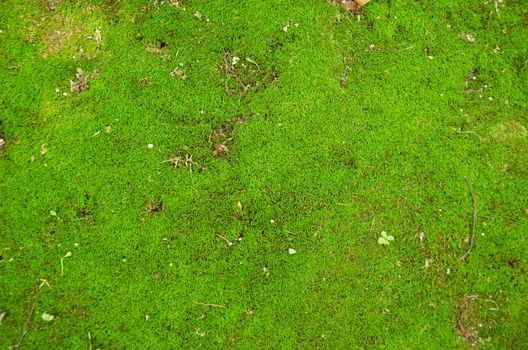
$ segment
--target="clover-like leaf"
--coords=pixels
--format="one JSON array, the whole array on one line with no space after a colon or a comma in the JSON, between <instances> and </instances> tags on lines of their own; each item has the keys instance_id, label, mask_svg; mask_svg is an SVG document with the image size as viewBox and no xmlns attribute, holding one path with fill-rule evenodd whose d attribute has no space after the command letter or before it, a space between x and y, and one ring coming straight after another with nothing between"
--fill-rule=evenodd
<instances>
[{"instance_id":1,"label":"clover-like leaf","mask_svg":"<svg viewBox=\"0 0 528 350\"><path fill-rule=\"evenodd\" d=\"M384 231L383 231L379 234L381 234L381 237L378 238L378 244L383 245L389 245L390 241L394 241L394 237L390 235L389 235Z\"/></svg>"},{"instance_id":2,"label":"clover-like leaf","mask_svg":"<svg viewBox=\"0 0 528 350\"><path fill-rule=\"evenodd\" d=\"M386 238L382 237L381 236L378 240L378 244L383 245L388 245L389 243L389 242Z\"/></svg>"},{"instance_id":3,"label":"clover-like leaf","mask_svg":"<svg viewBox=\"0 0 528 350\"><path fill-rule=\"evenodd\" d=\"M42 320L45 320L43 321L49 322L53 320L54 318L54 316L45 312L41 315Z\"/></svg>"}]
</instances>

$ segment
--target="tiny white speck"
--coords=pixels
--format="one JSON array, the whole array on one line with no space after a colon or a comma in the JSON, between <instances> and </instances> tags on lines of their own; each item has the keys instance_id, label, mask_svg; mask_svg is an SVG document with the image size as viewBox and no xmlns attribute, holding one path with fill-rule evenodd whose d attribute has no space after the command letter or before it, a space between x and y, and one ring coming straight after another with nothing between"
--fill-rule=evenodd
<instances>
[{"instance_id":1,"label":"tiny white speck","mask_svg":"<svg viewBox=\"0 0 528 350\"><path fill-rule=\"evenodd\" d=\"M295 249L291 248L289 248L288 251L289 254L292 255L297 253L297 251Z\"/></svg>"},{"instance_id":2,"label":"tiny white speck","mask_svg":"<svg viewBox=\"0 0 528 350\"><path fill-rule=\"evenodd\" d=\"M150 149L151 149L155 146L153 144L149 144L146 146Z\"/></svg>"},{"instance_id":3,"label":"tiny white speck","mask_svg":"<svg viewBox=\"0 0 528 350\"><path fill-rule=\"evenodd\" d=\"M433 60L434 57L430 55L427 57L431 60Z\"/></svg>"},{"instance_id":4,"label":"tiny white speck","mask_svg":"<svg viewBox=\"0 0 528 350\"><path fill-rule=\"evenodd\" d=\"M57 94L60 90L59 88L55 88L54 90Z\"/></svg>"},{"instance_id":5,"label":"tiny white speck","mask_svg":"<svg viewBox=\"0 0 528 350\"><path fill-rule=\"evenodd\" d=\"M169 266L172 267L173 265L173 263L170 263Z\"/></svg>"},{"instance_id":6,"label":"tiny white speck","mask_svg":"<svg viewBox=\"0 0 528 350\"><path fill-rule=\"evenodd\" d=\"M76 242L75 244L74 242L74 247L79 247L80 245L80 243Z\"/></svg>"},{"instance_id":7,"label":"tiny white speck","mask_svg":"<svg viewBox=\"0 0 528 350\"><path fill-rule=\"evenodd\" d=\"M266 267L263 267L263 271L264 273L268 273L269 271L270 270Z\"/></svg>"},{"instance_id":8,"label":"tiny white speck","mask_svg":"<svg viewBox=\"0 0 528 350\"><path fill-rule=\"evenodd\" d=\"M482 231L481 236L485 236L485 233L483 232Z\"/></svg>"},{"instance_id":9,"label":"tiny white speck","mask_svg":"<svg viewBox=\"0 0 528 350\"><path fill-rule=\"evenodd\" d=\"M128 260L125 258L123 258L122 261L125 262Z\"/></svg>"},{"instance_id":10,"label":"tiny white speck","mask_svg":"<svg viewBox=\"0 0 528 350\"><path fill-rule=\"evenodd\" d=\"M13 257L12 257L7 261L12 262L15 260Z\"/></svg>"},{"instance_id":11,"label":"tiny white speck","mask_svg":"<svg viewBox=\"0 0 528 350\"><path fill-rule=\"evenodd\" d=\"M493 101L493 97L489 97L488 99L489 101Z\"/></svg>"},{"instance_id":12,"label":"tiny white speck","mask_svg":"<svg viewBox=\"0 0 528 350\"><path fill-rule=\"evenodd\" d=\"M63 96L67 96L69 94L67 92L63 92Z\"/></svg>"},{"instance_id":13,"label":"tiny white speck","mask_svg":"<svg viewBox=\"0 0 528 350\"><path fill-rule=\"evenodd\" d=\"M271 219L270 222L272 224L276 223L275 222L275 220Z\"/></svg>"}]
</instances>

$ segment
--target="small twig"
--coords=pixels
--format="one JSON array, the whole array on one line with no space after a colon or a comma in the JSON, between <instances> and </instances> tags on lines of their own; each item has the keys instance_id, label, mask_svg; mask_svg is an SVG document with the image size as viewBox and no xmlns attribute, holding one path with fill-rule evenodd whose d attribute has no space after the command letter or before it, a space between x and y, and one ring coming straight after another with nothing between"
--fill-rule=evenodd
<instances>
[{"instance_id":1,"label":"small twig","mask_svg":"<svg viewBox=\"0 0 528 350\"><path fill-rule=\"evenodd\" d=\"M27 317L23 330L20 335L17 344L11 347L9 349L16 350L20 349L20 347L25 337L29 331L29 328L33 319L34 311L35 313L36 306L39 300L40 292L40 288L36 286L35 291L36 289L36 293L34 297L33 303Z\"/></svg>"},{"instance_id":2,"label":"small twig","mask_svg":"<svg viewBox=\"0 0 528 350\"><path fill-rule=\"evenodd\" d=\"M197 305L209 307L224 308L228 308L224 305L216 304L203 303L195 301L192 302L196 304L197 304Z\"/></svg>"},{"instance_id":3,"label":"small twig","mask_svg":"<svg viewBox=\"0 0 528 350\"><path fill-rule=\"evenodd\" d=\"M89 330L88 332L89 348L88 350L92 350L93 349L92 345L91 334Z\"/></svg>"},{"instance_id":4,"label":"small twig","mask_svg":"<svg viewBox=\"0 0 528 350\"><path fill-rule=\"evenodd\" d=\"M227 242L228 246L231 247L233 246L233 243L228 240L228 239L224 237L219 234L216 234L216 236L222 239Z\"/></svg>"},{"instance_id":5,"label":"small twig","mask_svg":"<svg viewBox=\"0 0 528 350\"><path fill-rule=\"evenodd\" d=\"M478 137L481 142L482 142L482 138L476 133L472 131L462 131L459 129L455 131L459 134L472 134Z\"/></svg>"},{"instance_id":6,"label":"small twig","mask_svg":"<svg viewBox=\"0 0 528 350\"><path fill-rule=\"evenodd\" d=\"M472 199L473 207L473 222L471 228L470 246L464 255L460 257L460 260L465 260L466 258L470 253L473 247L475 235L477 219L477 201L474 194L471 184L466 175L464 178L471 195Z\"/></svg>"},{"instance_id":7,"label":"small twig","mask_svg":"<svg viewBox=\"0 0 528 350\"><path fill-rule=\"evenodd\" d=\"M240 80L232 63L232 56L228 53L227 52L224 56L224 64L226 71L226 73L231 75L241 86L243 89L246 93L248 89L246 85Z\"/></svg>"}]
</instances>

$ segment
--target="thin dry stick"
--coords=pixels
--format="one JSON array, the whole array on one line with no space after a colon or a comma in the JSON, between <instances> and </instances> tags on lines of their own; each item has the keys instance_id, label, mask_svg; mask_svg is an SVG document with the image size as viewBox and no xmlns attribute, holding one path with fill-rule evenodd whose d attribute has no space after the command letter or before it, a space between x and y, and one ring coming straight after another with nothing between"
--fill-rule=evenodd
<instances>
[{"instance_id":1,"label":"thin dry stick","mask_svg":"<svg viewBox=\"0 0 528 350\"><path fill-rule=\"evenodd\" d=\"M471 228L470 246L469 247L467 251L464 255L460 257L460 260L465 260L465 259L470 253L473 247L475 235L477 219L477 201L474 194L471 184L466 175L464 178L470 192L472 198L473 208L473 222Z\"/></svg>"},{"instance_id":2,"label":"thin dry stick","mask_svg":"<svg viewBox=\"0 0 528 350\"><path fill-rule=\"evenodd\" d=\"M37 286L36 289L36 294L35 294L33 303L25 323L24 326L23 330L19 337L17 344L11 347L9 349L16 350L20 349L20 347L25 337L29 331L29 327L32 321L35 309L39 299L40 290Z\"/></svg>"},{"instance_id":3,"label":"thin dry stick","mask_svg":"<svg viewBox=\"0 0 528 350\"><path fill-rule=\"evenodd\" d=\"M89 350L92 350L93 347L92 346L91 334L89 330L88 332L89 348Z\"/></svg>"},{"instance_id":4,"label":"thin dry stick","mask_svg":"<svg viewBox=\"0 0 528 350\"><path fill-rule=\"evenodd\" d=\"M216 304L202 303L194 301L192 301L196 304L201 306L212 307L222 308L226 308L226 306L224 305Z\"/></svg>"},{"instance_id":5,"label":"thin dry stick","mask_svg":"<svg viewBox=\"0 0 528 350\"><path fill-rule=\"evenodd\" d=\"M481 142L482 142L482 138L476 133L472 131L465 131L457 130L456 132L459 134L472 134L478 137Z\"/></svg>"},{"instance_id":6,"label":"thin dry stick","mask_svg":"<svg viewBox=\"0 0 528 350\"><path fill-rule=\"evenodd\" d=\"M240 80L236 72L232 63L232 58L230 54L226 54L224 57L224 61L226 70L227 73L234 77L237 82L241 85L245 93L246 91L247 93L247 88L245 84ZM230 60L230 62L227 61Z\"/></svg>"}]
</instances>

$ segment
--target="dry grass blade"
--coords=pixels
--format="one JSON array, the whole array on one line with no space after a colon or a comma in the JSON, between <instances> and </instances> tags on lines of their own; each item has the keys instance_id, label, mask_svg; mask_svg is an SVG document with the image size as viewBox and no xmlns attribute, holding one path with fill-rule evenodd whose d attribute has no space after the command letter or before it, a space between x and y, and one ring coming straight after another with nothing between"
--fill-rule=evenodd
<instances>
[{"instance_id":1,"label":"dry grass blade","mask_svg":"<svg viewBox=\"0 0 528 350\"><path fill-rule=\"evenodd\" d=\"M219 304L215 304L203 303L194 301L195 304L202 306L210 307L221 308L228 308L224 305Z\"/></svg>"},{"instance_id":2,"label":"dry grass blade","mask_svg":"<svg viewBox=\"0 0 528 350\"><path fill-rule=\"evenodd\" d=\"M472 198L473 208L473 222L471 228L471 234L469 243L470 245L468 249L464 255L460 257L460 260L465 260L466 258L470 253L473 247L475 235L477 219L477 202L470 182L466 175L464 178L468 187L469 191Z\"/></svg>"}]
</instances>

